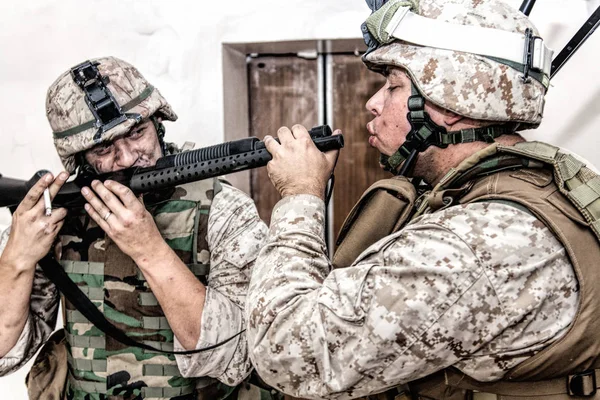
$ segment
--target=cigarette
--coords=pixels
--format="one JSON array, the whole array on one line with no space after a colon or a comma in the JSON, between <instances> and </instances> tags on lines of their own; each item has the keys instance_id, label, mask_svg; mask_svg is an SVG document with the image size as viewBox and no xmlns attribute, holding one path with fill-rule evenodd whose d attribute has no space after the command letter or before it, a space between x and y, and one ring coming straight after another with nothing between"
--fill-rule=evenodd
<instances>
[{"instance_id":1,"label":"cigarette","mask_svg":"<svg viewBox=\"0 0 600 400\"><path fill-rule=\"evenodd\" d=\"M52 207L49 190L50 189L46 188L43 193L43 196L45 208L45 215L47 216L51 216L52 211Z\"/></svg>"}]
</instances>

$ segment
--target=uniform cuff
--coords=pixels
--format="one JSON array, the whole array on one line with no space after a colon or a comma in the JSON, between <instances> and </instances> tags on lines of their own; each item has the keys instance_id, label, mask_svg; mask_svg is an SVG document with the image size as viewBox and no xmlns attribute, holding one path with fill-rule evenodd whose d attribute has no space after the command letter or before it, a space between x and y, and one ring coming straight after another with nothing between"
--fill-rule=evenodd
<instances>
[{"instance_id":1,"label":"uniform cuff","mask_svg":"<svg viewBox=\"0 0 600 400\"><path fill-rule=\"evenodd\" d=\"M301 231L308 232L320 238L325 242L325 202L317 196L304 194L285 197L277 203L272 213L269 237L273 238L290 231Z\"/></svg>"},{"instance_id":2,"label":"uniform cuff","mask_svg":"<svg viewBox=\"0 0 600 400\"><path fill-rule=\"evenodd\" d=\"M200 336L195 349L206 348L230 338L240 332L243 328L242 310L215 289L207 287L205 304L202 312ZM189 355L177 355L176 358L182 377L196 377L207 376L219 378L229 366L239 344L239 336L214 349ZM183 351L183 347L175 336L174 342L176 351Z\"/></svg>"},{"instance_id":3,"label":"uniform cuff","mask_svg":"<svg viewBox=\"0 0 600 400\"><path fill-rule=\"evenodd\" d=\"M32 330L32 324L31 315L30 313L19 338L15 345L13 347L4 357L0 358L0 376L2 376L24 360L28 352L31 340Z\"/></svg>"}]
</instances>

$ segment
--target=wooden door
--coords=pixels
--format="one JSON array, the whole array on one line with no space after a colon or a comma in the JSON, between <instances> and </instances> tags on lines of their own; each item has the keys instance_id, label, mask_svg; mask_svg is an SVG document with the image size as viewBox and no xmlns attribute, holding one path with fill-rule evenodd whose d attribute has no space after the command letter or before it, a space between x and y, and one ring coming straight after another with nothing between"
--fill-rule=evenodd
<instances>
[{"instance_id":1,"label":"wooden door","mask_svg":"<svg viewBox=\"0 0 600 400\"><path fill-rule=\"evenodd\" d=\"M317 59L304 59L293 56L265 56L251 59L248 64L249 94L250 135L262 139L268 134L276 137L278 129L282 126L291 126L299 123L309 128L313 126L319 125L318 66ZM272 207L280 200L280 196L271 183L268 177L266 168L251 169L251 195L255 201L260 217L269 225Z\"/></svg>"},{"instance_id":2,"label":"wooden door","mask_svg":"<svg viewBox=\"0 0 600 400\"><path fill-rule=\"evenodd\" d=\"M379 167L379 152L368 144L368 132L365 125L372 119L371 113L364 108L367 101L385 82L384 76L369 71L364 65L360 58L354 55L331 55L330 60L332 104L332 114L330 118L332 126L342 129L346 145L340 154L335 172L335 187L333 201L333 233L336 238L346 217L363 193L372 183L390 175Z\"/></svg>"}]
</instances>

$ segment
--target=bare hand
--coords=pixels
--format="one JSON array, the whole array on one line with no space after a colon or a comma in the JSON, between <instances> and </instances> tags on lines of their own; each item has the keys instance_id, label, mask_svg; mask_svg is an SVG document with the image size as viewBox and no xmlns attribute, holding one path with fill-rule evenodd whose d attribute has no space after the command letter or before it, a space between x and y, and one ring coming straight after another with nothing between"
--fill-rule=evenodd
<instances>
[{"instance_id":1,"label":"bare hand","mask_svg":"<svg viewBox=\"0 0 600 400\"><path fill-rule=\"evenodd\" d=\"M271 136L266 136L264 142L267 149L271 154L273 158L267 165L268 175L275 187L283 197L299 194L312 194L324 200L326 186L335 166L339 154L339 150L322 153L314 144L306 128L301 125L294 125L291 131L286 127L281 127L277 133L281 143L277 143ZM336 130L334 134L341 134L341 130Z\"/></svg>"},{"instance_id":2,"label":"bare hand","mask_svg":"<svg viewBox=\"0 0 600 400\"><path fill-rule=\"evenodd\" d=\"M99 225L124 253L128 255L138 264L149 257L153 257L158 251L164 250L166 245L151 215L146 209L142 203L129 188L117 182L108 180L103 183L97 180L92 182L93 191L86 187L82 188L82 193L88 203L84 207L92 219Z\"/></svg>"},{"instance_id":3,"label":"bare hand","mask_svg":"<svg viewBox=\"0 0 600 400\"><path fill-rule=\"evenodd\" d=\"M13 214L10 234L8 242L2 256L4 260L18 267L27 269L34 268L38 261L48 254L57 235L63 225L67 212L64 208L53 209L50 216L45 216L45 207L43 199L43 192L48 187L52 200L69 177L68 172L61 172L56 179L49 173L43 176L29 191Z\"/></svg>"}]
</instances>

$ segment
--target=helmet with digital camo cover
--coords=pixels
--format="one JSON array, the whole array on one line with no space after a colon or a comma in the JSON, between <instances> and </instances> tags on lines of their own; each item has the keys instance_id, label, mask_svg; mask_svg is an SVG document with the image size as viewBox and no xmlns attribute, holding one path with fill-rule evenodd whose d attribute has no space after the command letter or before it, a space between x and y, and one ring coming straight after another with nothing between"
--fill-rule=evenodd
<instances>
[{"instance_id":1,"label":"helmet with digital camo cover","mask_svg":"<svg viewBox=\"0 0 600 400\"><path fill-rule=\"evenodd\" d=\"M536 128L541 122L544 104L544 97L548 87L552 53L546 46L528 17L499 0L366 0L373 12L361 28L369 49L362 58L368 68L381 73L389 66L396 66L406 71L413 84L413 95L409 100L409 119L413 128L399 152L389 158L381 158L388 169L394 171L405 160L432 145L445 147L451 144L479 141L492 142L495 137L518 130ZM424 110L425 100L464 117L485 122L486 127L454 132L447 132L432 122Z\"/></svg>"},{"instance_id":2,"label":"helmet with digital camo cover","mask_svg":"<svg viewBox=\"0 0 600 400\"><path fill-rule=\"evenodd\" d=\"M62 74L49 88L46 100L46 111L48 120L53 131L54 141L59 156L66 170L72 173L76 170L78 163L76 156L98 144L110 141L127 133L136 124L147 118L158 116L163 120L175 121L177 116L159 91L150 84L134 66L115 57L104 57L83 62ZM159 135L164 132L164 128L160 128Z\"/></svg>"}]
</instances>

